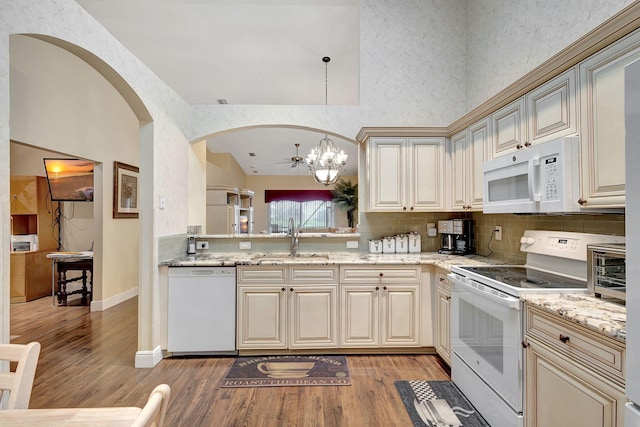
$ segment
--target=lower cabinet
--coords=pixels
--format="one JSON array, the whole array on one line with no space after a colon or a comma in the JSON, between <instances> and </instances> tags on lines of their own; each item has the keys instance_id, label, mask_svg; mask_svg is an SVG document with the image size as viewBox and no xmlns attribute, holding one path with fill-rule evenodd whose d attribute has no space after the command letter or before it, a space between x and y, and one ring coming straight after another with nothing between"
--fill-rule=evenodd
<instances>
[{"instance_id":1,"label":"lower cabinet","mask_svg":"<svg viewBox=\"0 0 640 427\"><path fill-rule=\"evenodd\" d=\"M435 348L437 352L446 363L451 365L450 319L451 299L451 286L447 277L448 271L439 269L436 272L436 289L435 320L436 324L435 331Z\"/></svg>"},{"instance_id":2,"label":"lower cabinet","mask_svg":"<svg viewBox=\"0 0 640 427\"><path fill-rule=\"evenodd\" d=\"M349 266L341 268L341 339L340 346L344 348L375 347L412 347L420 345L420 295L421 271L420 267L380 268Z\"/></svg>"},{"instance_id":3,"label":"lower cabinet","mask_svg":"<svg viewBox=\"0 0 640 427\"><path fill-rule=\"evenodd\" d=\"M238 267L238 328L237 349L299 349L334 348L338 347L337 328L338 311L337 267L251 267Z\"/></svg>"},{"instance_id":4,"label":"lower cabinet","mask_svg":"<svg viewBox=\"0 0 640 427\"><path fill-rule=\"evenodd\" d=\"M287 266L238 266L237 281L237 346L239 350L282 350L344 348L370 348L417 347L421 345L421 301L422 271L420 266L389 266L373 269L369 266L334 266L291 265Z\"/></svg>"},{"instance_id":5,"label":"lower cabinet","mask_svg":"<svg viewBox=\"0 0 640 427\"><path fill-rule=\"evenodd\" d=\"M525 419L527 427L561 426L602 427L624 427L623 417L626 400L623 374L624 364L624 345L587 329L550 314L527 307L526 311L527 333L526 338Z\"/></svg>"}]
</instances>

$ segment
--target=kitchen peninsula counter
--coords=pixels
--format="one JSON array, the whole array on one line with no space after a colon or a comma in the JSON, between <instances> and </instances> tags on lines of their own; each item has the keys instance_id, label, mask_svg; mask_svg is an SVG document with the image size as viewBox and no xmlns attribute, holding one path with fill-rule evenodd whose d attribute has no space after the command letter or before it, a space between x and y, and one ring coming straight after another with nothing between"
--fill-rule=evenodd
<instances>
[{"instance_id":1,"label":"kitchen peninsula counter","mask_svg":"<svg viewBox=\"0 0 640 427\"><path fill-rule=\"evenodd\" d=\"M212 266L257 265L340 265L346 264L371 265L434 265L441 268L448 269L453 265L478 265L496 262L479 256L463 256L440 254L434 252L389 254L377 254L358 252L333 252L329 253L300 253L296 258L280 253L201 253L190 256L178 257L160 262L161 266L175 267Z\"/></svg>"},{"instance_id":2,"label":"kitchen peninsula counter","mask_svg":"<svg viewBox=\"0 0 640 427\"><path fill-rule=\"evenodd\" d=\"M521 299L530 304L561 317L569 321L576 323L622 342L626 344L626 306L598 298L588 294L553 293L547 294L532 294L521 294Z\"/></svg>"}]
</instances>

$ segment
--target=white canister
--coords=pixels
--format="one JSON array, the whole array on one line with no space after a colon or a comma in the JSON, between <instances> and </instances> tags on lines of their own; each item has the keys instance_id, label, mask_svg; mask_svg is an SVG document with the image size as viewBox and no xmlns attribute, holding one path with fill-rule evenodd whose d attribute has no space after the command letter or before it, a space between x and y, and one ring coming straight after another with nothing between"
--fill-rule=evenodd
<instances>
[{"instance_id":1,"label":"white canister","mask_svg":"<svg viewBox=\"0 0 640 427\"><path fill-rule=\"evenodd\" d=\"M395 253L395 238L391 236L392 237L383 237L382 240L382 252L385 253Z\"/></svg>"},{"instance_id":2,"label":"white canister","mask_svg":"<svg viewBox=\"0 0 640 427\"><path fill-rule=\"evenodd\" d=\"M405 234L400 234L395 236L395 252L398 253L407 253L408 251L408 236Z\"/></svg>"},{"instance_id":3,"label":"white canister","mask_svg":"<svg viewBox=\"0 0 640 427\"><path fill-rule=\"evenodd\" d=\"M421 235L417 232L411 232L408 236L408 248L409 253L420 253L421 251Z\"/></svg>"},{"instance_id":4,"label":"white canister","mask_svg":"<svg viewBox=\"0 0 640 427\"><path fill-rule=\"evenodd\" d=\"M369 252L372 253L382 253L382 240L378 239L376 240L370 240L369 243Z\"/></svg>"}]
</instances>

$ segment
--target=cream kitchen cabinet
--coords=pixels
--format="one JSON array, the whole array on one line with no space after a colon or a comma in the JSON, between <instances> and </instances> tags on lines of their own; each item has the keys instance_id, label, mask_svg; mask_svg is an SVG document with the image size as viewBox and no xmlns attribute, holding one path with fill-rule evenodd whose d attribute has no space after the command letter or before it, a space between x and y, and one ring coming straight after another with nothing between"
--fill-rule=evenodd
<instances>
[{"instance_id":1,"label":"cream kitchen cabinet","mask_svg":"<svg viewBox=\"0 0 640 427\"><path fill-rule=\"evenodd\" d=\"M576 94L577 70L573 67L530 92L526 96L528 131L529 142L533 145L565 136L573 135L577 132L578 120Z\"/></svg>"},{"instance_id":2,"label":"cream kitchen cabinet","mask_svg":"<svg viewBox=\"0 0 640 427\"><path fill-rule=\"evenodd\" d=\"M441 211L445 209L444 190L445 138L439 137L403 138L376 137L368 139L367 146L367 154L368 166L366 174L367 179L368 211L375 212L410 212Z\"/></svg>"},{"instance_id":3,"label":"cream kitchen cabinet","mask_svg":"<svg viewBox=\"0 0 640 427\"><path fill-rule=\"evenodd\" d=\"M451 210L482 210L483 204L483 164L488 158L487 150L490 145L491 131L489 119L484 119L452 137L450 145L452 165L450 174L452 191Z\"/></svg>"},{"instance_id":4,"label":"cream kitchen cabinet","mask_svg":"<svg viewBox=\"0 0 640 427\"><path fill-rule=\"evenodd\" d=\"M435 349L440 356L447 364L451 365L450 321L451 299L451 285L447 277L448 271L441 269L436 269L436 291L435 314Z\"/></svg>"},{"instance_id":5,"label":"cream kitchen cabinet","mask_svg":"<svg viewBox=\"0 0 640 427\"><path fill-rule=\"evenodd\" d=\"M334 348L338 346L337 331L338 312L337 267L327 266L318 267L312 266L240 266L238 270L238 305L237 346L239 350L257 349L264 350Z\"/></svg>"},{"instance_id":6,"label":"cream kitchen cabinet","mask_svg":"<svg viewBox=\"0 0 640 427\"><path fill-rule=\"evenodd\" d=\"M585 208L619 208L625 206L625 128L624 105L624 70L625 66L640 58L640 33L636 32L611 45L579 64L579 75L581 95L581 123L580 127L581 147L581 164L582 168L580 204Z\"/></svg>"},{"instance_id":7,"label":"cream kitchen cabinet","mask_svg":"<svg viewBox=\"0 0 640 427\"><path fill-rule=\"evenodd\" d=\"M410 267L396 267L372 268L372 266L342 266L340 271L341 305L341 348L384 347L415 347L420 345L420 298L421 270L420 266Z\"/></svg>"},{"instance_id":8,"label":"cream kitchen cabinet","mask_svg":"<svg viewBox=\"0 0 640 427\"><path fill-rule=\"evenodd\" d=\"M498 110L490 116L491 124L493 131L491 158L514 152L527 147L531 145L527 140L527 127L525 98L521 97Z\"/></svg>"},{"instance_id":9,"label":"cream kitchen cabinet","mask_svg":"<svg viewBox=\"0 0 640 427\"><path fill-rule=\"evenodd\" d=\"M591 427L624 427L623 415L625 402L624 364L625 350L623 344L615 340L527 304L525 310L526 333L524 343L526 347L525 384L525 422L527 427L535 427L569 425L577 425Z\"/></svg>"}]
</instances>

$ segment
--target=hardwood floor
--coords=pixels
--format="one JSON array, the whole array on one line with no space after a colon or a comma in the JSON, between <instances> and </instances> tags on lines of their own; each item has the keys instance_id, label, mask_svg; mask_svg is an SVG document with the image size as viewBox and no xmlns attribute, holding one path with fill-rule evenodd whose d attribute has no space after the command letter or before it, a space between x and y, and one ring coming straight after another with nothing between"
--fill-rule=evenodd
<instances>
[{"instance_id":1,"label":"hardwood floor","mask_svg":"<svg viewBox=\"0 0 640 427\"><path fill-rule=\"evenodd\" d=\"M219 388L220 384L234 359L227 357L165 359L153 369L134 369L134 357L137 346L137 299L132 299L103 312L90 313L87 307L77 306L60 307L52 305L50 297L30 302L11 305L11 334L15 343L40 342L42 346L31 399L30 408L116 406L143 406L156 384L166 383L171 386L171 396L166 421L167 426L403 426L412 424L394 387L395 380L447 380L450 375L437 356L420 355L368 356L347 356L352 379L352 386L334 386L238 388Z\"/></svg>"}]
</instances>

